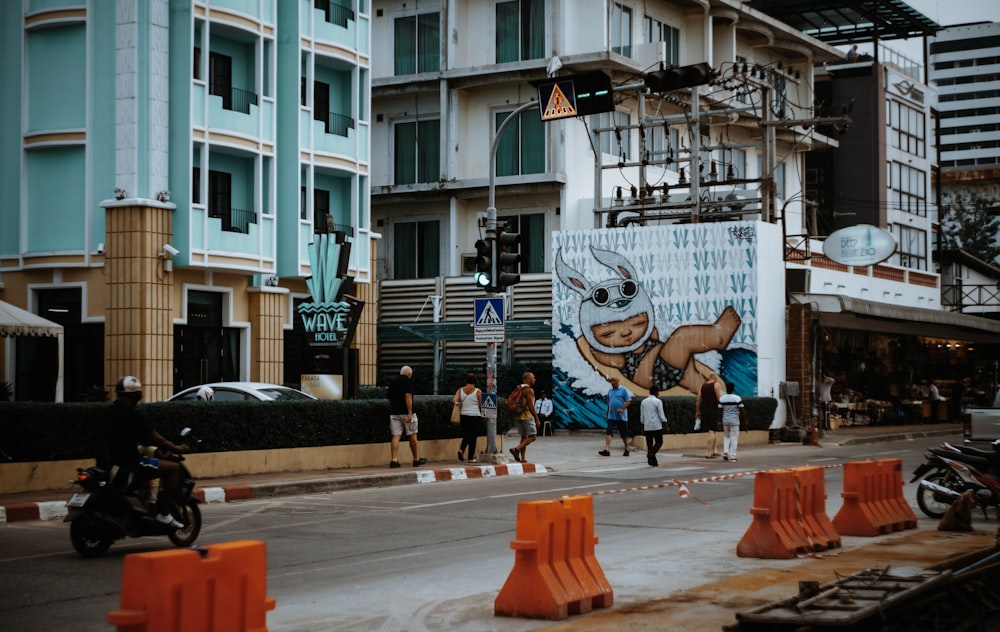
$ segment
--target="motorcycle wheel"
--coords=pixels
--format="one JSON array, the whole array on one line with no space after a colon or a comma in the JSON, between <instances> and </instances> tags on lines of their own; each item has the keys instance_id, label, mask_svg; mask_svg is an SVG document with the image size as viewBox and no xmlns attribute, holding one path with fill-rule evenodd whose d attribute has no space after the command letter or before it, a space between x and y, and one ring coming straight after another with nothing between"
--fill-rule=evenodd
<instances>
[{"instance_id":1,"label":"motorcycle wheel","mask_svg":"<svg viewBox=\"0 0 1000 632\"><path fill-rule=\"evenodd\" d=\"M185 526L184 528L173 532L168 535L171 542L179 547L187 547L192 545L195 541L200 533L202 522L201 514L197 502L192 499L187 504L178 506L179 514L178 518Z\"/></svg>"},{"instance_id":2,"label":"motorcycle wheel","mask_svg":"<svg viewBox=\"0 0 1000 632\"><path fill-rule=\"evenodd\" d=\"M953 499L919 485L916 493L918 506L930 518L941 519L952 504ZM950 471L940 472L929 474L924 480L961 493L963 489L960 481Z\"/></svg>"},{"instance_id":3,"label":"motorcycle wheel","mask_svg":"<svg viewBox=\"0 0 1000 632\"><path fill-rule=\"evenodd\" d=\"M115 538L105 535L97 535L93 517L89 515L82 515L70 523L70 536L73 547L80 555L86 558L100 557L109 549Z\"/></svg>"}]
</instances>

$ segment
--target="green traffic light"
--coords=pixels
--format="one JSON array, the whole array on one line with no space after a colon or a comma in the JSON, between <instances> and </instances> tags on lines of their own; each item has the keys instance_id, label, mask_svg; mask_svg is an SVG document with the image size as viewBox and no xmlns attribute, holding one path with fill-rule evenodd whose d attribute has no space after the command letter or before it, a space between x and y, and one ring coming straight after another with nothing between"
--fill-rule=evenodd
<instances>
[{"instance_id":1,"label":"green traffic light","mask_svg":"<svg viewBox=\"0 0 1000 632\"><path fill-rule=\"evenodd\" d=\"M489 287L491 283L490 275L485 272L475 272L474 278L476 285L482 287Z\"/></svg>"}]
</instances>

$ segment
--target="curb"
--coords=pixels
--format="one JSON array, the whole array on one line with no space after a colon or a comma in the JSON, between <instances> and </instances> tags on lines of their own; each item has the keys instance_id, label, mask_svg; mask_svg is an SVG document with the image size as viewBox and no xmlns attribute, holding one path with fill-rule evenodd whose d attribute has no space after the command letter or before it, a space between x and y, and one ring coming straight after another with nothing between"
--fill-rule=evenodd
<instances>
[{"instance_id":1,"label":"curb","mask_svg":"<svg viewBox=\"0 0 1000 632\"><path fill-rule=\"evenodd\" d=\"M278 496L339 491L355 489L475 479L512 475L547 474L550 470L543 465L528 463L524 464L515 463L504 465L489 465L414 471L399 473L365 475L349 477L315 479L311 480L211 487L198 487L193 492L194 497L206 504L233 502L258 498L269 498ZM67 514L66 501L47 501L43 502L29 502L0 505L0 523L34 520L52 520L64 518Z\"/></svg>"}]
</instances>

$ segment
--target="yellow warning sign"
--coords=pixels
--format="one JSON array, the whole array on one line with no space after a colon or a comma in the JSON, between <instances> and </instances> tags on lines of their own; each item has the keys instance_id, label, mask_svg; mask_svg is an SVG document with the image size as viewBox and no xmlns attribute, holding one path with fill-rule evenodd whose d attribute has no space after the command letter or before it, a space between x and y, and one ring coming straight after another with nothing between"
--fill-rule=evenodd
<instances>
[{"instance_id":1,"label":"yellow warning sign","mask_svg":"<svg viewBox=\"0 0 1000 632\"><path fill-rule=\"evenodd\" d=\"M577 116L577 111L573 104L565 95L558 83L555 83L541 118L543 121L548 120L568 117Z\"/></svg>"}]
</instances>

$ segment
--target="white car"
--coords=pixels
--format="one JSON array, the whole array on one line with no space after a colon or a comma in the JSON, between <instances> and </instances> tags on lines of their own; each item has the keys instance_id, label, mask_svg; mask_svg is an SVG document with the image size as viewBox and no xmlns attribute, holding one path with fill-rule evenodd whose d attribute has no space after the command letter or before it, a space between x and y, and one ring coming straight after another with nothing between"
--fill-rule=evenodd
<instances>
[{"instance_id":1,"label":"white car","mask_svg":"<svg viewBox=\"0 0 1000 632\"><path fill-rule=\"evenodd\" d=\"M264 401L287 400L315 400L315 397L302 391L280 385L255 382L220 382L190 387L178 392L165 401L197 401L199 389L206 385L214 391L213 401L250 401L255 400Z\"/></svg>"}]
</instances>

